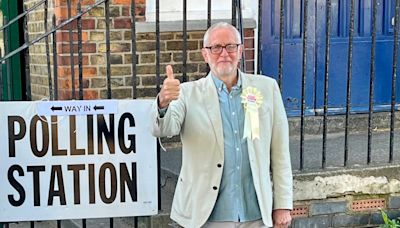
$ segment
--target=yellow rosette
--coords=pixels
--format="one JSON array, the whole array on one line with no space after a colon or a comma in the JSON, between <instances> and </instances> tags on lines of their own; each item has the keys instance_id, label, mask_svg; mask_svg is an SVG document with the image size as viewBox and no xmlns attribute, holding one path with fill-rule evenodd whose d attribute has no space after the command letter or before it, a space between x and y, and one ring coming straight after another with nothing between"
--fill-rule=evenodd
<instances>
[{"instance_id":1,"label":"yellow rosette","mask_svg":"<svg viewBox=\"0 0 400 228\"><path fill-rule=\"evenodd\" d=\"M263 98L260 91L253 87L248 87L243 90L243 91L241 96L243 105L245 110L245 116L244 129L243 138L251 138L252 140L261 138L260 137L259 119L259 115L258 111L263 101Z\"/></svg>"}]
</instances>

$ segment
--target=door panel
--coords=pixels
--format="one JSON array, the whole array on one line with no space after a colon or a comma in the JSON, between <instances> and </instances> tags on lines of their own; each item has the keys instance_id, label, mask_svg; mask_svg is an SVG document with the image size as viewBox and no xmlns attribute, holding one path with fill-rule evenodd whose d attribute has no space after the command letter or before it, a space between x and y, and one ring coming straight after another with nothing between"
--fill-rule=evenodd
<instances>
[{"instance_id":1,"label":"door panel","mask_svg":"<svg viewBox=\"0 0 400 228\"><path fill-rule=\"evenodd\" d=\"M301 103L302 67L303 40L302 42L303 24L303 1L298 1L287 0L285 3L285 25L284 50L284 58L282 82L281 83L282 94L285 106L289 115L297 115L300 113ZM280 0L272 0L263 3L263 19L262 29L263 33L262 38L262 57L261 68L263 74L274 78L278 80L279 75L279 36ZM313 13L309 13L308 22L307 66L306 83L306 106L308 110L313 110L314 106L314 93L315 89L314 80L314 66L315 58L314 54L315 48L315 41L314 30L315 18ZM309 12L314 10L314 4L309 4Z\"/></svg>"},{"instance_id":2,"label":"door panel","mask_svg":"<svg viewBox=\"0 0 400 228\"><path fill-rule=\"evenodd\" d=\"M346 94L348 63L348 47L350 15L350 0L331 0L331 22L328 89L328 105L330 113L344 113L346 105ZM283 72L283 77L281 86L285 107L290 115L298 115L300 110L301 95L302 62L303 0L285 0L285 26ZM319 113L323 110L324 98L326 31L326 0L309 0L308 17L308 37L306 87L306 107L309 114ZM351 89L351 112L367 112L369 105L370 70L371 61L372 7L372 0L355 0L355 25L353 45L353 59ZM388 110L390 105L391 93L393 54L393 30L392 19L394 15L394 0L378 0L377 27L377 38L375 64L374 109L379 110ZM279 61L279 30L280 0L270 0L263 4L262 31L262 61L261 65L262 73L272 77L278 79ZM397 101L400 101L400 89L397 90ZM398 79L397 88L399 88L400 83Z\"/></svg>"},{"instance_id":3,"label":"door panel","mask_svg":"<svg viewBox=\"0 0 400 228\"><path fill-rule=\"evenodd\" d=\"M373 9L371 0L360 0L356 1L355 18L355 35L353 45L353 62L351 88L351 103L352 111L357 112L364 112L368 111L369 105L369 96L371 56L372 15ZM343 112L346 105L346 95L348 43L348 35L350 16L350 1L342 1L336 0L332 2L332 23L330 53L328 100L328 106L331 112ZM391 90L393 43L393 34L390 30L390 16L392 12L394 0L378 0L377 27L377 36L375 66L374 106L376 110L381 110L388 109L390 104ZM317 25L316 30L317 64L316 75L317 79L316 88L316 111L323 110L324 98L325 63L326 3L325 1L318 1L317 5L317 16L318 20L323 22ZM399 87L400 83L396 83Z\"/></svg>"}]
</instances>

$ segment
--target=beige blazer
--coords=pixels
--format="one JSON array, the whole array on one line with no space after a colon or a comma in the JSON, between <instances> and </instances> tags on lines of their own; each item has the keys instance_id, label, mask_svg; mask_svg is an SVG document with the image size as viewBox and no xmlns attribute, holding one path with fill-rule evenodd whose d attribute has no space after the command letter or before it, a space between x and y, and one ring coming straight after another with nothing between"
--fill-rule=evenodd
<instances>
[{"instance_id":1,"label":"beige blazer","mask_svg":"<svg viewBox=\"0 0 400 228\"><path fill-rule=\"evenodd\" d=\"M152 125L152 134L157 137L171 136L180 134L182 145L182 165L176 188L171 211L171 218L183 227L200 227L206 222L212 211L216 201L221 180L224 161L224 144L223 132L218 95L212 78L210 74L206 77L192 82L182 83L180 96L178 100L171 102L164 117L159 119L156 101L151 113ZM292 175L289 148L288 123L279 88L275 80L265 76L251 75L241 73L243 89L247 87L256 87L262 94L264 100L259 110L260 130L260 139L248 140L248 150L253 179L263 221L265 225L272 227L272 209L292 209Z\"/></svg>"}]
</instances>

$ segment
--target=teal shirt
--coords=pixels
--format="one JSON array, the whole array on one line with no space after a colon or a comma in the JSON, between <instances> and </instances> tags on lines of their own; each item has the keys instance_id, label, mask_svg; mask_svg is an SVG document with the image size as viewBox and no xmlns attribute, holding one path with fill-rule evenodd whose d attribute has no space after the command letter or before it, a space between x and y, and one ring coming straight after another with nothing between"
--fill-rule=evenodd
<instances>
[{"instance_id":1,"label":"teal shirt","mask_svg":"<svg viewBox=\"0 0 400 228\"><path fill-rule=\"evenodd\" d=\"M241 103L242 83L239 75L237 85L233 87L230 93L224 83L213 75L213 79L218 92L222 123L224 140L224 164L222 178L216 203L208 221L224 221L243 222L261 219L261 215L254 186L252 176L249 159L246 139L243 139L244 115L244 110Z\"/></svg>"}]
</instances>

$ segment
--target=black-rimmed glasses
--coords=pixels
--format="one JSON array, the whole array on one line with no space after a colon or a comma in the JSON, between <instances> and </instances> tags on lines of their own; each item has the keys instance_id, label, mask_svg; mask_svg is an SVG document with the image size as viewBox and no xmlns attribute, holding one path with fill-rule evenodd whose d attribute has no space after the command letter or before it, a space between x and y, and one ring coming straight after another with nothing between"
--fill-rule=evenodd
<instances>
[{"instance_id":1,"label":"black-rimmed glasses","mask_svg":"<svg viewBox=\"0 0 400 228\"><path fill-rule=\"evenodd\" d=\"M203 47L210 50L212 54L221 54L223 49L225 48L225 49L228 53L232 53L237 51L238 50L238 46L242 44L228 44L226 45L215 45L207 47Z\"/></svg>"}]
</instances>

